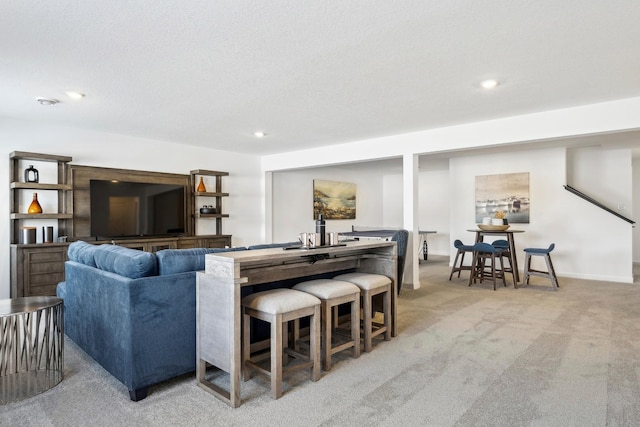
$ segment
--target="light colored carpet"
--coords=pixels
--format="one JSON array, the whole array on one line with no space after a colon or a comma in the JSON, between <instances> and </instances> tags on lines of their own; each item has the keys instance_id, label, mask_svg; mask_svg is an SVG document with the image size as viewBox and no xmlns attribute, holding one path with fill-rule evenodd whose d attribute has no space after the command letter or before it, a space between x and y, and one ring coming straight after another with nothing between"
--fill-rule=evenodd
<instances>
[{"instance_id":1,"label":"light colored carpet","mask_svg":"<svg viewBox=\"0 0 640 427\"><path fill-rule=\"evenodd\" d=\"M0 425L32 426L318 426L369 425L406 426L640 426L640 285L561 279L559 292L553 292L547 279L534 277L529 288L500 287L495 292L489 283L468 287L465 279L448 280L448 258L432 256L421 267L421 289L402 291L399 302L399 336L388 342L378 342L372 352L351 360L348 351L336 358L333 369L314 384L301 372L288 381L282 399L271 400L267 381L258 377L242 385L243 406L233 410L198 387L192 374L152 387L147 399L131 403L126 389L69 340L65 342L65 379L54 389L27 400L0 407Z\"/></svg>"}]
</instances>

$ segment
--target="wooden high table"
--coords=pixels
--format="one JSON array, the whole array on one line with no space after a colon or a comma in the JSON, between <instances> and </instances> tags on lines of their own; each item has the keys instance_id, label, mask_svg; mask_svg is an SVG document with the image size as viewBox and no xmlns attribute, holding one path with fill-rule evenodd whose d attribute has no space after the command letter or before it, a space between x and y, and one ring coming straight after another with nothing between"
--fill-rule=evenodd
<instances>
[{"instance_id":1,"label":"wooden high table","mask_svg":"<svg viewBox=\"0 0 640 427\"><path fill-rule=\"evenodd\" d=\"M242 368L241 335L241 299L247 287L297 278L301 281L312 275L350 270L382 274L392 279L391 306L391 322L392 336L397 336L397 242L371 240L349 242L339 245L308 249L296 249L288 250L281 248L225 252L205 255L205 272L197 272L196 309L196 374L198 385L232 407L238 407L241 403L240 384ZM230 374L229 391L205 378L207 365L212 365Z\"/></svg>"},{"instance_id":2,"label":"wooden high table","mask_svg":"<svg viewBox=\"0 0 640 427\"><path fill-rule=\"evenodd\" d=\"M517 264L517 259L515 245L513 234L516 233L523 233L525 230L515 230L511 229L503 230L490 230L472 229L467 230L467 231L476 233L475 243L484 242L484 236L506 236L509 245L510 257L510 261L511 267L514 271L516 282L513 287L517 287L517 282L521 281Z\"/></svg>"}]
</instances>

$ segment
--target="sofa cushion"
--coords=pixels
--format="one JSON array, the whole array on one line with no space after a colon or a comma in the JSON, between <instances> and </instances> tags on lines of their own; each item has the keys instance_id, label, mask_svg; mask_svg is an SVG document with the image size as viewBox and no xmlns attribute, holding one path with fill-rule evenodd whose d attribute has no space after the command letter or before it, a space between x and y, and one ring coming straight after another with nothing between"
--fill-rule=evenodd
<instances>
[{"instance_id":1,"label":"sofa cushion","mask_svg":"<svg viewBox=\"0 0 640 427\"><path fill-rule=\"evenodd\" d=\"M115 245L104 244L97 247L94 253L94 257L97 268L134 279L143 277L154 276L158 274L157 259L155 254L150 253Z\"/></svg>"},{"instance_id":2,"label":"sofa cushion","mask_svg":"<svg viewBox=\"0 0 640 427\"><path fill-rule=\"evenodd\" d=\"M157 252L158 266L159 275L166 275L192 271L201 271L205 269L205 254L244 250L246 250L245 246L235 248L204 248L182 249L166 249Z\"/></svg>"},{"instance_id":3,"label":"sofa cushion","mask_svg":"<svg viewBox=\"0 0 640 427\"><path fill-rule=\"evenodd\" d=\"M98 246L82 241L77 241L70 244L68 248L68 258L69 260L84 264L92 267L96 267L94 255L96 250Z\"/></svg>"}]
</instances>

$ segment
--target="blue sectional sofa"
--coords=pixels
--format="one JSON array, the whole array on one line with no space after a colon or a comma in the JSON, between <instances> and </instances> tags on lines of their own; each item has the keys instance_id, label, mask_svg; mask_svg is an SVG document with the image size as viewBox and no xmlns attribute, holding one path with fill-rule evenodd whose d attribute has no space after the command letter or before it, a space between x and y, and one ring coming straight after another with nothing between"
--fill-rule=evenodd
<instances>
[{"instance_id":1,"label":"blue sectional sofa","mask_svg":"<svg viewBox=\"0 0 640 427\"><path fill-rule=\"evenodd\" d=\"M206 254L247 248L163 250L154 254L114 245L94 245L79 241L70 244L65 268L66 280L58 284L57 296L64 299L66 335L128 388L131 399L135 401L145 398L150 385L195 370L196 271L204 270Z\"/></svg>"}]
</instances>

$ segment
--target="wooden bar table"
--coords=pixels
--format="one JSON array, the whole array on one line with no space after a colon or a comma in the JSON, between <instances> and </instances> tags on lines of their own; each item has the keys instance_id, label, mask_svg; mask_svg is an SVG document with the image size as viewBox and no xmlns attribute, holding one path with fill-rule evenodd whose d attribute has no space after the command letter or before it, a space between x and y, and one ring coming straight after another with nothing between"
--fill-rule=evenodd
<instances>
[{"instance_id":1,"label":"wooden bar table","mask_svg":"<svg viewBox=\"0 0 640 427\"><path fill-rule=\"evenodd\" d=\"M205 272L197 272L196 309L196 374L198 385L232 407L238 407L241 403L240 383L242 370L241 333L241 299L247 287L298 278L302 281L309 276L326 273L352 271L382 274L392 279L391 323L392 336L397 336L397 246L395 242L385 241L360 241L316 248L287 250L282 248L236 251L205 255ZM229 390L206 379L206 370L209 365L214 366L230 375Z\"/></svg>"},{"instance_id":2,"label":"wooden bar table","mask_svg":"<svg viewBox=\"0 0 640 427\"><path fill-rule=\"evenodd\" d=\"M520 276L517 264L517 259L514 239L513 234L516 233L523 233L525 230L515 230L511 229L503 230L492 230L472 229L467 230L467 231L476 233L475 243L484 242L484 236L506 236L509 245L510 257L510 261L511 267L514 271L516 282L513 287L517 287L517 284L520 280Z\"/></svg>"}]
</instances>

